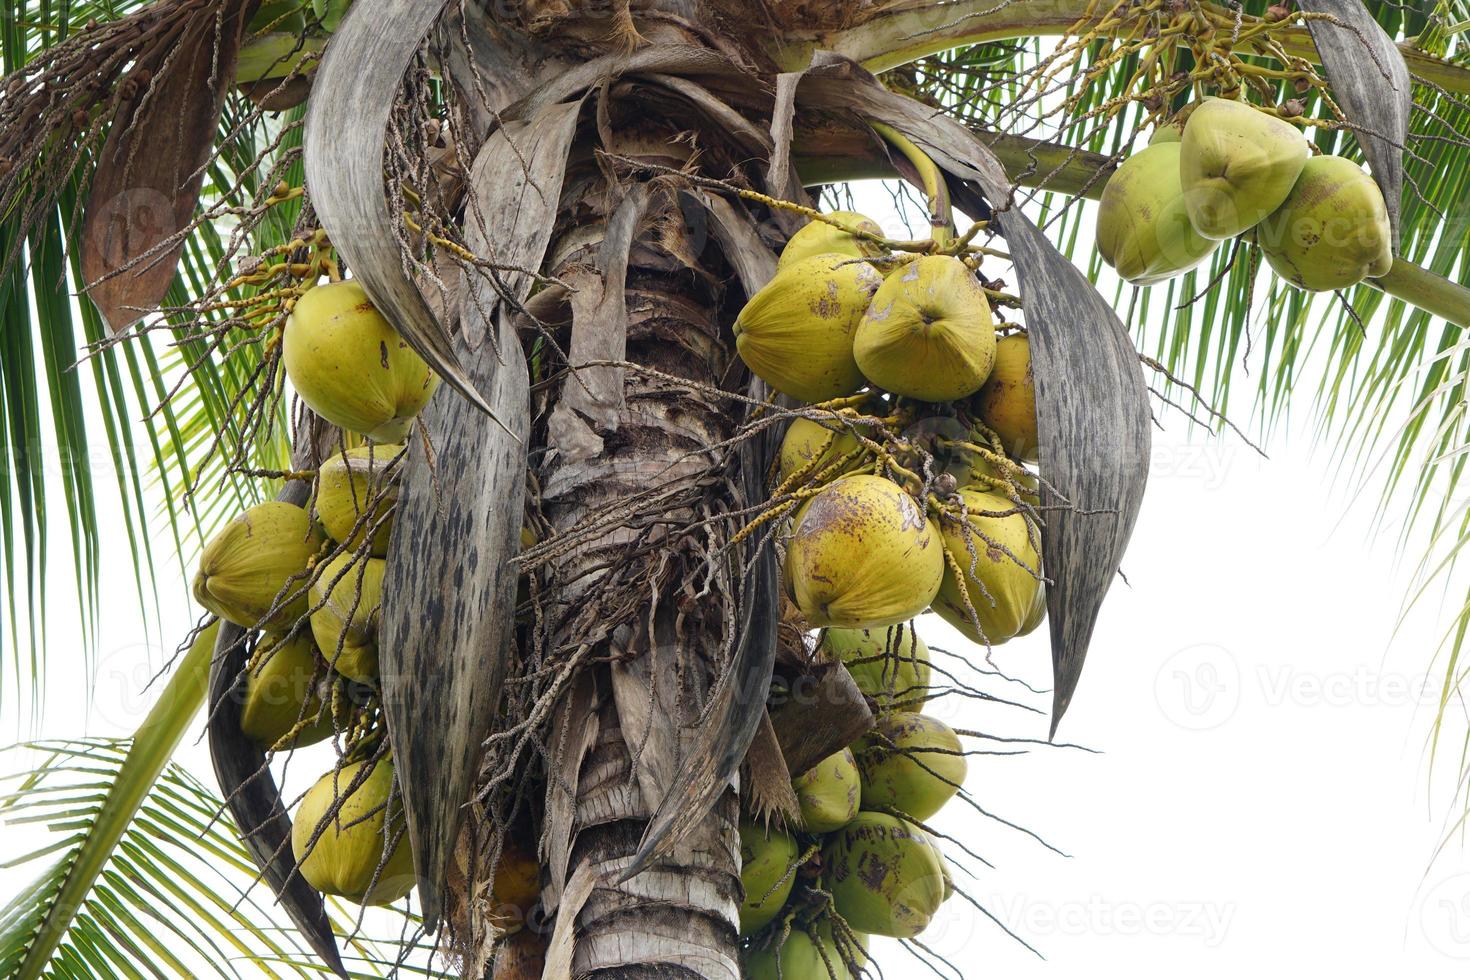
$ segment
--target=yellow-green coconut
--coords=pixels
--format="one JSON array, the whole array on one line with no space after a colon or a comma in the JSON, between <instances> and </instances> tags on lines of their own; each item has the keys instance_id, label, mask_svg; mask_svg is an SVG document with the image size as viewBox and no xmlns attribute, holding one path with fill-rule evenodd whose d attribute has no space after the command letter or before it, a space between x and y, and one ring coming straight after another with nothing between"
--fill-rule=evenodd
<instances>
[{"instance_id":1,"label":"yellow-green coconut","mask_svg":"<svg viewBox=\"0 0 1470 980\"><path fill-rule=\"evenodd\" d=\"M204 608L229 621L243 627L283 630L307 611L306 572L309 561L320 552L325 540L304 509L286 502L272 501L253 506L223 527L204 548L192 586L194 597Z\"/></svg>"},{"instance_id":2,"label":"yellow-green coconut","mask_svg":"<svg viewBox=\"0 0 1470 980\"><path fill-rule=\"evenodd\" d=\"M305 880L320 891L366 905L386 905L410 893L415 883L413 863L405 829L401 797L391 802L392 820L388 813L395 768L386 758L375 763L357 762L325 775L307 792L293 820L291 846ZM358 777L363 781L353 788Z\"/></svg>"},{"instance_id":3,"label":"yellow-green coconut","mask_svg":"<svg viewBox=\"0 0 1470 980\"><path fill-rule=\"evenodd\" d=\"M1368 277L1385 276L1393 265L1390 223L1382 194L1374 179L1352 160L1323 154L1308 161L1292 190L1280 208L1256 228L1257 239L1275 273L1303 289L1317 291L1345 289Z\"/></svg>"}]
</instances>

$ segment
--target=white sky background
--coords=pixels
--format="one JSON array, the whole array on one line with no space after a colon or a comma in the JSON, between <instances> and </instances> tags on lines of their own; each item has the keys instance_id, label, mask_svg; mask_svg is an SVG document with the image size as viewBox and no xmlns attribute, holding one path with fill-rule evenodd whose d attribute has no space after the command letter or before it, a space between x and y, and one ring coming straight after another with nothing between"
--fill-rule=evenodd
<instances>
[{"instance_id":1,"label":"white sky background","mask_svg":"<svg viewBox=\"0 0 1470 980\"><path fill-rule=\"evenodd\" d=\"M1243 970L1353 976L1404 970L1419 978L1461 977L1470 963L1470 857L1455 844L1431 864L1452 813L1453 763L1428 774L1426 740L1441 674L1429 664L1452 605L1432 604L1393 635L1409 575L1396 561L1393 528L1374 534L1371 494L1355 505L1330 482L1326 451L1314 451L1305 425L1289 426L1269 441L1267 461L1234 438L1212 439L1173 414L1156 436L1152 479L1120 583L1106 602L1083 679L1059 737L1102 753L1041 747L1023 756L974 758L968 789L987 810L1037 832L1072 857L1067 859L955 802L934 822L997 866L959 884L1047 957L1039 961L956 897L922 938L970 975L1016 978L1098 975L1236 977ZM40 735L127 735L151 704L141 685L171 651L145 635L121 538L109 544L112 571L104 574L100 668L89 709L76 618L62 612L49 623L48 700ZM942 702L930 710L953 724L1013 737L1045 738L1046 717L1002 706ZM996 664L1042 688L1050 681L1045 629L997 650ZM932 976L894 944L873 947L887 978ZM165 637L181 637L193 615L182 587L165 594ZM53 550L52 587L57 610L66 610L69 548L60 529ZM920 627L931 644L980 655L933 616ZM872 190L859 201L892 231L898 231L886 194ZM0 855L18 853L41 839L36 829L11 827ZM212 784L205 748L191 739L179 758ZM31 735L6 696L0 721L4 739ZM0 905L33 873L0 870ZM1045 708L1050 698L992 685L991 689Z\"/></svg>"}]
</instances>

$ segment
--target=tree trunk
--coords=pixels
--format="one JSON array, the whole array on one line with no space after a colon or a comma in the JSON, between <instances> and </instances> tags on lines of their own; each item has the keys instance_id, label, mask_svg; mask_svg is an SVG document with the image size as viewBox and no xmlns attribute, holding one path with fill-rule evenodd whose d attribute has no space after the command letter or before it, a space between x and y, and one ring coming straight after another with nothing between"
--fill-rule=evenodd
<instances>
[{"instance_id":1,"label":"tree trunk","mask_svg":"<svg viewBox=\"0 0 1470 980\"><path fill-rule=\"evenodd\" d=\"M737 794L732 786L670 857L619 883L684 755L683 751L719 670L728 611L718 594L700 596L708 554L723 541L718 530L686 530L706 514L712 479L724 460L708 450L734 435L738 413L716 391L743 377L728 326L744 294L726 295L727 270L717 248L688 225L673 187L607 175L607 161L574 151L547 271L570 286L571 328L554 335L572 363L620 359L702 385L706 392L690 391L634 370L583 369L552 385L538 405L532 465L542 519L572 544L542 571L541 600L553 661L581 656L588 665L553 712L542 857L550 876L542 898L555 927L545 976L738 978L739 843ZM650 125L648 113L613 120L613 153L667 166L685 166L692 155L681 125ZM624 281L621 258L627 252L626 285L619 296L605 294Z\"/></svg>"}]
</instances>

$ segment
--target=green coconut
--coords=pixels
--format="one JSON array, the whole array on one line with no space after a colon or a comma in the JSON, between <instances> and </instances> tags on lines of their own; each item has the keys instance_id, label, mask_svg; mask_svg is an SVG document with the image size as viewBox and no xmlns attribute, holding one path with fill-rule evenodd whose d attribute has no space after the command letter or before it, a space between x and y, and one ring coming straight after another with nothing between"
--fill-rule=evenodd
<instances>
[{"instance_id":1,"label":"green coconut","mask_svg":"<svg viewBox=\"0 0 1470 980\"><path fill-rule=\"evenodd\" d=\"M1022 332L1004 337L997 343L994 367L985 384L971 401L978 418L998 435L1007 453L1014 458L1035 462L1039 448L1034 379L1030 357L1028 336Z\"/></svg>"},{"instance_id":2,"label":"green coconut","mask_svg":"<svg viewBox=\"0 0 1470 980\"><path fill-rule=\"evenodd\" d=\"M946 521L942 530L946 549L965 576L963 583L948 564L933 610L973 642L997 645L1018 635L1033 615L1040 583L1040 560L1033 537L1034 531L1023 513L998 514L1019 510L1014 503L998 495L963 487L960 492L967 509L966 527L957 522ZM978 630L966 606L966 595L978 621Z\"/></svg>"},{"instance_id":3,"label":"green coconut","mask_svg":"<svg viewBox=\"0 0 1470 980\"><path fill-rule=\"evenodd\" d=\"M897 705L906 710L920 710L929 697L931 672L929 650L911 622L881 629L827 629L823 635L820 648L830 657L841 658L861 691L884 709Z\"/></svg>"},{"instance_id":4,"label":"green coconut","mask_svg":"<svg viewBox=\"0 0 1470 980\"><path fill-rule=\"evenodd\" d=\"M797 842L789 833L773 828L769 830L749 822L742 822L739 832L741 845L741 879L744 897L740 910L740 935L749 935L758 931L775 919L791 893L795 880L794 866L799 853Z\"/></svg>"},{"instance_id":5,"label":"green coconut","mask_svg":"<svg viewBox=\"0 0 1470 980\"><path fill-rule=\"evenodd\" d=\"M1199 264L1213 252L1218 243L1199 234L1191 224L1180 179L1181 142L1163 142L1152 144L1124 161L1105 185L1099 207L1096 232L1099 253L1125 280L1140 286L1167 280Z\"/></svg>"},{"instance_id":6,"label":"green coconut","mask_svg":"<svg viewBox=\"0 0 1470 980\"><path fill-rule=\"evenodd\" d=\"M954 256L921 256L888 276L874 296L867 312L858 326L854 340L854 356L863 375L879 387L897 394L929 402L945 402L969 396L979 389L991 372L996 350L995 330L988 299L971 269Z\"/></svg>"},{"instance_id":7,"label":"green coconut","mask_svg":"<svg viewBox=\"0 0 1470 980\"><path fill-rule=\"evenodd\" d=\"M823 874L837 911L856 932L909 939L923 932L945 898L944 871L925 833L906 821L888 814L863 811L847 826L829 837L822 852Z\"/></svg>"},{"instance_id":8,"label":"green coconut","mask_svg":"<svg viewBox=\"0 0 1470 980\"><path fill-rule=\"evenodd\" d=\"M1357 164L1340 156L1320 155L1309 160L1282 206L1257 228L1257 240L1274 272L1303 289L1318 291L1345 289L1368 277L1385 276L1393 265L1391 228L1385 202L1376 181Z\"/></svg>"},{"instance_id":9,"label":"green coconut","mask_svg":"<svg viewBox=\"0 0 1470 980\"><path fill-rule=\"evenodd\" d=\"M403 443L412 422L437 387L438 377L372 304L362 287L352 280L314 287L298 300L285 326L282 355L287 375L300 397L315 413L332 423L380 443Z\"/></svg>"},{"instance_id":10,"label":"green coconut","mask_svg":"<svg viewBox=\"0 0 1470 980\"><path fill-rule=\"evenodd\" d=\"M776 936L767 947L747 949L743 956L745 980L851 980L852 975L843 962L830 936L823 938L817 933L793 928L783 941Z\"/></svg>"},{"instance_id":11,"label":"green coconut","mask_svg":"<svg viewBox=\"0 0 1470 980\"><path fill-rule=\"evenodd\" d=\"M278 633L264 633L256 649L260 665L248 673L240 723L241 732L265 749L274 748L300 722L310 722L284 748L300 747L322 741L333 734L334 727L330 712L324 711L318 688L319 654L310 633L300 632L290 638Z\"/></svg>"},{"instance_id":12,"label":"green coconut","mask_svg":"<svg viewBox=\"0 0 1470 980\"><path fill-rule=\"evenodd\" d=\"M862 808L866 810L896 810L917 821L924 821L939 811L957 792L967 773L967 764L958 735L942 721L928 716L905 712L879 714L873 730L854 746L854 753L861 776Z\"/></svg>"},{"instance_id":13,"label":"green coconut","mask_svg":"<svg viewBox=\"0 0 1470 980\"><path fill-rule=\"evenodd\" d=\"M807 479L821 474L824 479L830 479L862 463L861 457L856 457L828 473L826 468L860 449L862 445L857 436L850 429L835 422L826 424L803 417L796 417L788 428L779 451L778 479L783 482L799 471Z\"/></svg>"},{"instance_id":14,"label":"green coconut","mask_svg":"<svg viewBox=\"0 0 1470 980\"><path fill-rule=\"evenodd\" d=\"M375 763L357 762L322 777L305 795L292 823L292 849L304 879L319 891L366 905L386 905L410 893L415 883L412 854L408 845L401 798L393 800L391 822L387 805L393 788L394 766L385 759ZM371 764L366 776L358 776ZM364 780L354 788L357 778Z\"/></svg>"},{"instance_id":15,"label":"green coconut","mask_svg":"<svg viewBox=\"0 0 1470 980\"><path fill-rule=\"evenodd\" d=\"M392 510L398 499L398 480L404 447L400 445L371 445L348 450L329 459L318 470L315 506L320 523L332 538L354 552L359 548L368 533L372 533L371 554L381 557L387 554L393 523Z\"/></svg>"},{"instance_id":16,"label":"green coconut","mask_svg":"<svg viewBox=\"0 0 1470 980\"><path fill-rule=\"evenodd\" d=\"M861 793L859 774L852 750L845 748L823 760L807 772L793 779L793 787L799 804L803 831L814 834L831 832L846 825L858 812Z\"/></svg>"},{"instance_id":17,"label":"green coconut","mask_svg":"<svg viewBox=\"0 0 1470 980\"><path fill-rule=\"evenodd\" d=\"M1308 159L1308 144L1298 128L1245 102L1211 98L1192 110L1180 141L1179 172L1186 210L1193 229L1206 238L1222 241L1245 232L1276 210L1286 199Z\"/></svg>"},{"instance_id":18,"label":"green coconut","mask_svg":"<svg viewBox=\"0 0 1470 980\"><path fill-rule=\"evenodd\" d=\"M818 493L798 512L786 555L786 578L794 601L809 624L815 627L877 628L905 621L924 611L933 600L944 574L943 546L938 530L919 504L905 490L890 481L870 474L841 478Z\"/></svg>"},{"instance_id":19,"label":"green coconut","mask_svg":"<svg viewBox=\"0 0 1470 980\"><path fill-rule=\"evenodd\" d=\"M822 254L791 264L748 300L734 324L737 349L746 366L776 390L802 402L817 403L856 392L865 382L853 356L853 335L873 296L883 281L882 275L868 263L840 254Z\"/></svg>"},{"instance_id":20,"label":"green coconut","mask_svg":"<svg viewBox=\"0 0 1470 980\"><path fill-rule=\"evenodd\" d=\"M817 255L836 254L857 258L878 257L887 254L883 245L855 236L854 231L880 236L884 235L881 226L866 216L855 212L839 211L829 213L826 217L840 223L841 229L822 221L813 220L801 228L789 239L778 260L778 271Z\"/></svg>"},{"instance_id":21,"label":"green coconut","mask_svg":"<svg viewBox=\"0 0 1470 980\"><path fill-rule=\"evenodd\" d=\"M326 541L303 508L288 503L273 501L253 506L223 527L203 550L192 586L195 599L207 610L241 627L284 630L307 612L304 572L310 560L316 556ZM289 600L276 609L278 599Z\"/></svg>"},{"instance_id":22,"label":"green coconut","mask_svg":"<svg viewBox=\"0 0 1470 980\"><path fill-rule=\"evenodd\" d=\"M325 659L339 673L362 683L375 683L378 677L378 636L381 613L382 586L387 562L378 558L362 558L349 554L342 554L320 567L310 589L312 633Z\"/></svg>"}]
</instances>

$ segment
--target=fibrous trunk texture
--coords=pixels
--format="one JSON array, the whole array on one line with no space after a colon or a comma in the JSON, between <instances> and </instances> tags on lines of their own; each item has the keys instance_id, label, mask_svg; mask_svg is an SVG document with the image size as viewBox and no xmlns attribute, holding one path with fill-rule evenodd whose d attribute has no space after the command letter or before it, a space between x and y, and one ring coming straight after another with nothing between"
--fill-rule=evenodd
<instances>
[{"instance_id":1,"label":"fibrous trunk texture","mask_svg":"<svg viewBox=\"0 0 1470 980\"><path fill-rule=\"evenodd\" d=\"M593 360L622 360L651 370L584 368L551 386L537 408L538 430L531 463L542 516L554 532L576 543L543 569L542 607L556 646L588 664L554 712L542 852L550 874L543 900L555 926L546 976L736 978L739 880L738 804L733 786L670 855L621 884L620 879L673 779L721 664L728 619L719 595L700 595L711 580L708 558L722 542L718 531L689 531L707 512L720 459L713 449L734 435L739 416L717 392L740 373L728 324L723 262L716 247L687 221L676 188L618 179L607 159L575 151L547 271L570 286L571 328L552 335L574 366ZM668 166L683 166L692 154L676 134L627 120L634 130L620 128L611 152ZM598 635L596 619L620 624L588 650L585 637ZM675 388L652 372L696 382L706 391Z\"/></svg>"}]
</instances>

